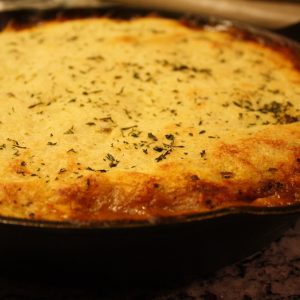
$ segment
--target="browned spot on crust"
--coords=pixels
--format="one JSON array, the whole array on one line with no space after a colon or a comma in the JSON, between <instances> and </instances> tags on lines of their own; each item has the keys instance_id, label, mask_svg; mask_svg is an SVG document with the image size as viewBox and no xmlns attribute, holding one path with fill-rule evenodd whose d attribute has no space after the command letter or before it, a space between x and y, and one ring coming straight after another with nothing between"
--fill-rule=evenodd
<instances>
[{"instance_id":1,"label":"browned spot on crust","mask_svg":"<svg viewBox=\"0 0 300 300\"><path fill-rule=\"evenodd\" d=\"M261 174L258 170L257 166L256 166L252 163L250 161L248 157L249 150L244 151L246 150L243 147L235 145L231 145L223 143L222 142L219 148L219 155L222 156L228 155L235 158L254 172L256 173L259 172Z\"/></svg>"},{"instance_id":2,"label":"browned spot on crust","mask_svg":"<svg viewBox=\"0 0 300 300\"><path fill-rule=\"evenodd\" d=\"M30 170L29 170L25 161L19 159L17 160L12 161L10 165L9 166L9 170L10 168L11 172L22 175L31 174Z\"/></svg>"}]
</instances>

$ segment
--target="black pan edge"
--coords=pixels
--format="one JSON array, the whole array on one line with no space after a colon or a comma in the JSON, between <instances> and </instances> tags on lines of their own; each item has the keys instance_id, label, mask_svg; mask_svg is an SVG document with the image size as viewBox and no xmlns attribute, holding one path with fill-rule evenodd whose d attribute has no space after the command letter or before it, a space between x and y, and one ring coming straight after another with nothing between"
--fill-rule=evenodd
<instances>
[{"instance_id":1,"label":"black pan edge","mask_svg":"<svg viewBox=\"0 0 300 300\"><path fill-rule=\"evenodd\" d=\"M94 221L90 222L76 221L53 221L35 220L7 217L4 216L0 217L0 224L5 225L11 225L25 227L45 229L57 229L78 230L82 229L93 230L103 230L150 227L161 226L194 222L200 222L206 220L218 218L233 215L238 215L267 216L273 216L300 215L300 203L295 205L280 207L253 207L249 206L235 207L234 206L207 212L202 212L195 214L179 216L163 217L158 217L142 221L136 220L105 221Z\"/></svg>"},{"instance_id":2,"label":"black pan edge","mask_svg":"<svg viewBox=\"0 0 300 300\"><path fill-rule=\"evenodd\" d=\"M179 20L188 26L198 28L202 26L209 27L213 30L224 31L233 30L237 37L241 39L252 40L271 47L285 47L289 50L288 54L294 56L296 67L300 67L300 44L296 41L287 37L289 32L286 28L284 32L285 36L245 23L212 16L203 16L162 11L124 7L117 5L113 5L113 7L80 9L62 9L40 10L28 9L17 11L0 12L0 31L8 27L19 29L34 26L40 23L55 20L62 20L103 16L119 19L127 19L150 15L166 17ZM132 220L86 222L80 221L57 221L35 220L0 216L0 224L43 229L58 229L78 230L82 229L93 230L106 230L126 228L149 227L160 225L167 225L181 223L197 222L232 215L246 214L255 216L288 215L300 215L300 203L292 205L279 207L270 207L236 206L228 207L208 212L203 212L189 215L165 217L156 217L144 221Z\"/></svg>"}]
</instances>

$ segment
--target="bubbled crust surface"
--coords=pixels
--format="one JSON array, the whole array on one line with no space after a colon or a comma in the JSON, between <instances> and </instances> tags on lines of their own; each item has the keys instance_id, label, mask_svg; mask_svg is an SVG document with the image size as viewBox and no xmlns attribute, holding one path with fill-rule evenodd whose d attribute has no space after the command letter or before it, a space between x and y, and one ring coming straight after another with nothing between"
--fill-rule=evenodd
<instances>
[{"instance_id":1,"label":"bubbled crust surface","mask_svg":"<svg viewBox=\"0 0 300 300\"><path fill-rule=\"evenodd\" d=\"M158 216L182 215L209 211L228 206L284 206L299 203L300 173L300 74L297 64L299 57L292 57L282 48L256 41L238 38L234 31L219 31L214 28L193 28L176 21L155 17L146 17L128 20L117 20L106 18L93 18L60 22L50 22L17 31L8 28L0 34L1 83L0 98L0 215L47 220L76 220L91 221L147 219Z\"/></svg>"}]
</instances>

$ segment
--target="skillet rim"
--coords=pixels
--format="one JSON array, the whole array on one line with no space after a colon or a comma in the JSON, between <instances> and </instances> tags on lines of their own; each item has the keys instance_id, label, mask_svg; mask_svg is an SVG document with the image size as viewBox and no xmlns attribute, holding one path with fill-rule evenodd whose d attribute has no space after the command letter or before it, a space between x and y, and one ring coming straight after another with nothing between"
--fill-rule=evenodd
<instances>
[{"instance_id":1,"label":"skillet rim","mask_svg":"<svg viewBox=\"0 0 300 300\"><path fill-rule=\"evenodd\" d=\"M295 63L295 67L300 70L300 43L284 36L280 34L239 21L213 16L203 16L196 14L189 14L140 8L132 8L120 5L113 5L98 8L78 9L67 9L63 8L46 10L30 9L26 9L0 12L0 32L9 27L19 30L45 23L50 21L65 21L74 19L94 17L111 17L117 19L128 19L149 16L165 17L177 20L181 22L186 26L196 28L206 27L220 31L227 30L231 30L241 39L248 40L252 40L271 47L278 47L282 50L287 50L287 55L291 55L291 59ZM233 215L272 216L279 216L300 214L300 202L296 204L276 207L236 206L231 206L210 211L183 215L179 216L157 217L153 217L146 220L129 220L107 221L71 221L73 220L57 221L20 218L0 216L0 225L8 225L32 228L48 229L89 230L106 230L128 228L140 228L197 222Z\"/></svg>"},{"instance_id":2,"label":"skillet rim","mask_svg":"<svg viewBox=\"0 0 300 300\"><path fill-rule=\"evenodd\" d=\"M59 221L39 220L19 218L0 216L0 226L17 226L21 227L54 230L92 230L90 231L99 230L104 231L121 229L140 228L138 229L145 228L163 226L187 224L188 223L197 223L209 220L217 219L228 216L241 215L247 215L255 217L260 217L273 216L273 217L300 215L300 204L278 207L261 207L241 206L243 207L233 206L219 209L212 211L179 216L161 217L157 217L146 220L129 220L107 221Z\"/></svg>"}]
</instances>

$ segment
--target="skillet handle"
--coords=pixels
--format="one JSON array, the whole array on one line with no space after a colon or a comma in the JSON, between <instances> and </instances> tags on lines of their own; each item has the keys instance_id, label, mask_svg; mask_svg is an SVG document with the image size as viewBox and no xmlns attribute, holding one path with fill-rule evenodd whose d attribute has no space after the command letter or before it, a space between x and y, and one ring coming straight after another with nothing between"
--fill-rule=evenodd
<instances>
[{"instance_id":1,"label":"skillet handle","mask_svg":"<svg viewBox=\"0 0 300 300\"><path fill-rule=\"evenodd\" d=\"M300 23L298 23L285 27L275 30L275 32L297 41L300 42Z\"/></svg>"}]
</instances>

